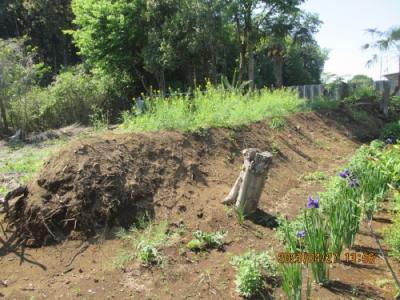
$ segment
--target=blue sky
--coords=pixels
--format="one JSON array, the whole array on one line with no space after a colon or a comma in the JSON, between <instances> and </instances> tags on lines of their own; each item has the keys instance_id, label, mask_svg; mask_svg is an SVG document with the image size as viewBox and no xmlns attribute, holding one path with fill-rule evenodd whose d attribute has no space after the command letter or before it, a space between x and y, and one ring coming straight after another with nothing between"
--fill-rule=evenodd
<instances>
[{"instance_id":1,"label":"blue sky","mask_svg":"<svg viewBox=\"0 0 400 300\"><path fill-rule=\"evenodd\" d=\"M362 45L371 41L371 36L364 30L368 28L377 28L381 30L386 30L391 27L396 26L400 26L400 0L308 0L301 6L304 10L318 14L321 20L324 22L316 38L320 46L330 50L329 59L326 63L324 71L342 76L345 75L351 76L357 74L366 74L378 80L382 74L398 72L398 61L394 52L382 55L382 69L380 63L375 64L372 68L366 68L366 61L372 56L372 52L361 50Z\"/></svg>"}]
</instances>

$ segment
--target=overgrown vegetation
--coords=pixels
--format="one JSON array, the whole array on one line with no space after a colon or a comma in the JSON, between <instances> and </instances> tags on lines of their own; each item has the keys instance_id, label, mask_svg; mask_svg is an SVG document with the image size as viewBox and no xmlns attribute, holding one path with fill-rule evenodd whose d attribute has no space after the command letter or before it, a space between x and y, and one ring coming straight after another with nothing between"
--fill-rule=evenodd
<instances>
[{"instance_id":1,"label":"overgrown vegetation","mask_svg":"<svg viewBox=\"0 0 400 300\"><path fill-rule=\"evenodd\" d=\"M371 222L374 214L378 209L380 201L387 196L389 191L395 195L399 194L400 180L399 174L400 168L400 145L393 145L393 141L386 141L387 145L381 141L374 141L368 146L363 146L357 151L343 171L330 179L325 192L320 193L318 197L309 196L306 208L301 212L296 220L289 224L286 220L281 220L278 235L283 242L286 251L293 253L304 250L309 253L318 253L322 259L309 264L315 281L324 284L329 280L329 275L326 258L328 253L333 253L330 263L340 257L344 248L351 248L362 221ZM285 294L291 299L301 299L301 279L302 267L298 263L280 266ZM396 216L394 224L390 227L390 234L385 235L388 243L392 248L391 252L393 256L398 257L399 251L399 223Z\"/></svg>"},{"instance_id":2,"label":"overgrown vegetation","mask_svg":"<svg viewBox=\"0 0 400 300\"><path fill-rule=\"evenodd\" d=\"M240 256L236 256L232 258L231 263L236 270L236 274L235 283L237 292L242 296L246 298L258 295L262 298L262 293L266 286L265 280L276 276L277 265L273 257L272 258L268 252L257 252L253 250L248 252L247 252Z\"/></svg>"},{"instance_id":3,"label":"overgrown vegetation","mask_svg":"<svg viewBox=\"0 0 400 300\"><path fill-rule=\"evenodd\" d=\"M124 114L122 128L135 132L148 131L156 131L168 129L175 129L183 131L196 131L207 128L214 127L232 127L252 122L261 120L267 117L280 116L300 110L302 102L295 93L287 90L280 90L270 91L266 88L256 92L243 95L237 90L228 90L221 86L213 86L208 83L206 91L195 90L192 98L178 94L172 94L167 101L160 96L156 96L152 98L146 97L144 102L148 104L148 111L144 114L138 115L134 112Z\"/></svg>"},{"instance_id":4,"label":"overgrown vegetation","mask_svg":"<svg viewBox=\"0 0 400 300\"><path fill-rule=\"evenodd\" d=\"M124 243L124 248L114 259L114 263L117 267L121 268L125 266L134 259L138 259L143 264L148 266L154 264L158 264L162 262L163 258L161 251L162 248L172 244L176 237L168 231L168 222L163 221L157 224L141 219L138 224L135 224L131 229L119 231L117 235Z\"/></svg>"}]
</instances>

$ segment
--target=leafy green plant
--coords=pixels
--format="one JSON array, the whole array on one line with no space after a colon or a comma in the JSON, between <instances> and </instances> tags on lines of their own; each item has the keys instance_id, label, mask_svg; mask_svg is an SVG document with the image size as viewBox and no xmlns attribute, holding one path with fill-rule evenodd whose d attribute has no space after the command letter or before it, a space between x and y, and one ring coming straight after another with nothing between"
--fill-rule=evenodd
<instances>
[{"instance_id":1,"label":"leafy green plant","mask_svg":"<svg viewBox=\"0 0 400 300\"><path fill-rule=\"evenodd\" d=\"M273 117L270 122L269 126L271 129L278 130L282 130L286 126L287 122L285 118L281 117Z\"/></svg>"},{"instance_id":2,"label":"leafy green plant","mask_svg":"<svg viewBox=\"0 0 400 300\"><path fill-rule=\"evenodd\" d=\"M236 279L235 277L236 290L241 296L246 298L260 294L265 287L265 279L269 277L276 277L277 266L275 260L266 252L256 252L252 250L240 256L236 256L232 258L231 263L236 271Z\"/></svg>"},{"instance_id":3,"label":"leafy green plant","mask_svg":"<svg viewBox=\"0 0 400 300\"><path fill-rule=\"evenodd\" d=\"M221 231L218 231L214 233L209 233L201 231L197 231L193 233L193 235L194 239L190 240L187 244L187 248L194 251L200 251L208 249L222 249L224 245L224 239L226 235L226 233Z\"/></svg>"},{"instance_id":4,"label":"leafy green plant","mask_svg":"<svg viewBox=\"0 0 400 300\"><path fill-rule=\"evenodd\" d=\"M311 268L313 275L314 279L317 283L324 284L328 281L329 277L329 269L324 261L323 261L328 252L328 242L326 238L327 234L327 231L323 217L319 209L319 197L313 198L309 195L308 200L307 208L304 212L304 229L305 233L304 238L304 246L307 252L315 254L320 256L320 259L315 259L318 261L311 264Z\"/></svg>"},{"instance_id":5,"label":"leafy green plant","mask_svg":"<svg viewBox=\"0 0 400 300\"><path fill-rule=\"evenodd\" d=\"M282 288L288 299L295 300L301 300L302 280L302 265L299 263L281 263L278 268L282 279ZM301 239L303 239L305 235L305 231L301 230L296 230L296 228L302 228L301 221L296 223L297 222L290 223L282 218L278 220L279 224L279 229L281 240L283 240L286 253L295 253L298 251L302 251L302 246Z\"/></svg>"},{"instance_id":6,"label":"leafy green plant","mask_svg":"<svg viewBox=\"0 0 400 300\"><path fill-rule=\"evenodd\" d=\"M123 241L125 249L121 250L114 259L114 263L117 267L121 268L131 261L136 258L142 263L146 265L157 264L162 261L162 256L160 252L160 249L173 243L175 238L175 236L168 233L168 224L165 220L157 224L147 222L142 219L135 226L128 230L122 230L117 233L117 236Z\"/></svg>"},{"instance_id":7,"label":"leafy green plant","mask_svg":"<svg viewBox=\"0 0 400 300\"><path fill-rule=\"evenodd\" d=\"M387 124L382 128L380 136L382 139L391 138L396 140L400 139L400 121L395 121L397 122L391 122Z\"/></svg>"},{"instance_id":8,"label":"leafy green plant","mask_svg":"<svg viewBox=\"0 0 400 300\"><path fill-rule=\"evenodd\" d=\"M245 216L243 208L242 208L238 207L240 208L235 209L235 215L238 222L238 224L242 226L244 224L245 218L247 216Z\"/></svg>"},{"instance_id":9,"label":"leafy green plant","mask_svg":"<svg viewBox=\"0 0 400 300\"><path fill-rule=\"evenodd\" d=\"M280 148L278 144L278 142L277 144L274 140L271 145L271 147L272 153L276 155L277 154L280 152Z\"/></svg>"}]
</instances>

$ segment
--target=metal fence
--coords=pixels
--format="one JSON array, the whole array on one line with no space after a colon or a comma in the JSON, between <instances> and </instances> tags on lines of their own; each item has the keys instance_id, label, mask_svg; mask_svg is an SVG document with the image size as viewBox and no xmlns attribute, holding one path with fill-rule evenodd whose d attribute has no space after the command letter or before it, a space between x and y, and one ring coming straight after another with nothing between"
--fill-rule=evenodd
<instances>
[{"instance_id":1,"label":"metal fence","mask_svg":"<svg viewBox=\"0 0 400 300\"><path fill-rule=\"evenodd\" d=\"M288 87L297 91L300 98L311 100L326 97L332 98L337 100L341 100L350 94L352 90L356 89L360 85L353 84L349 84L343 83L331 88L325 85L321 84L308 85L292 86ZM397 83L396 81L386 81L374 81L373 86L374 90L379 93L383 93L386 85L388 85L391 93L395 90ZM400 90L396 95L400 96Z\"/></svg>"}]
</instances>

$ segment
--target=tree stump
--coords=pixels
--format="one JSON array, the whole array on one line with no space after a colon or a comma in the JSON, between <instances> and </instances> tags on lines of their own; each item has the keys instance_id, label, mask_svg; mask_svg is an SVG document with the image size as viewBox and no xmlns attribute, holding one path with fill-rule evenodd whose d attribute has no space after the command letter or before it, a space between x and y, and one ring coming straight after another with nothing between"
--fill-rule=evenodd
<instances>
[{"instance_id":1,"label":"tree stump","mask_svg":"<svg viewBox=\"0 0 400 300\"><path fill-rule=\"evenodd\" d=\"M224 204L231 204L235 203L235 209L242 211L245 216L248 216L257 210L258 204L265 182L268 171L271 164L273 155L269 152L262 152L258 149L254 148L250 148L242 151L244 158L244 162L242 169L229 194L222 202Z\"/></svg>"}]
</instances>

